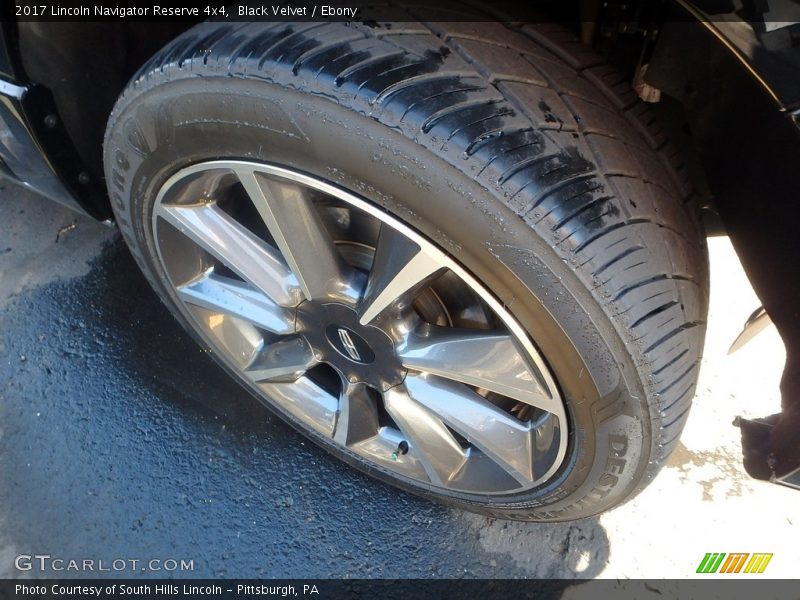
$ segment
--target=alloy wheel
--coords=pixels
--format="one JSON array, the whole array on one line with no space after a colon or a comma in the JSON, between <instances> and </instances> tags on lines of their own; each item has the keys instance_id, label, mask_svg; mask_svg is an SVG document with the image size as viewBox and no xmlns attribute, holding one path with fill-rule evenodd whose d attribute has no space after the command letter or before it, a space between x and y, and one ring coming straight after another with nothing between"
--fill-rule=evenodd
<instances>
[{"instance_id":1,"label":"alloy wheel","mask_svg":"<svg viewBox=\"0 0 800 600\"><path fill-rule=\"evenodd\" d=\"M152 214L153 235L159 258L182 312L218 358L227 364L260 398L336 446L415 484L474 494L512 494L539 486L554 474L564 459L567 443L566 413L557 385L532 340L497 299L444 250L380 208L332 184L286 168L244 161L209 161L182 170L166 180L157 197Z\"/></svg>"}]
</instances>

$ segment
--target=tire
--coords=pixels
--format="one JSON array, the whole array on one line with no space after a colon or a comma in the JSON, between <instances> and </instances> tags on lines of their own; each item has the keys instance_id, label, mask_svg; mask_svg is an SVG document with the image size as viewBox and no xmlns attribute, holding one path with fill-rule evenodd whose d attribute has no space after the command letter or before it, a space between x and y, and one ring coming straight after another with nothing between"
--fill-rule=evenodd
<instances>
[{"instance_id":1,"label":"tire","mask_svg":"<svg viewBox=\"0 0 800 600\"><path fill-rule=\"evenodd\" d=\"M562 521L592 516L629 500L652 479L678 442L695 389L703 344L708 295L707 254L687 179L678 158L651 116L621 78L558 28L527 26L515 29L496 23L362 25L353 23L253 24L206 23L180 35L142 68L121 96L110 118L105 139L106 176L117 223L139 266L161 298L191 332L197 329L186 317L158 259L151 221L158 190L179 170L203 161L236 159L285 166L349 191L403 222L450 255L495 296L532 339L556 381L567 411L568 445L561 466L542 484L518 494L480 495L423 485L395 476L309 430L284 411L277 412L333 454L377 478L421 496L491 516L521 520Z\"/></svg>"}]
</instances>

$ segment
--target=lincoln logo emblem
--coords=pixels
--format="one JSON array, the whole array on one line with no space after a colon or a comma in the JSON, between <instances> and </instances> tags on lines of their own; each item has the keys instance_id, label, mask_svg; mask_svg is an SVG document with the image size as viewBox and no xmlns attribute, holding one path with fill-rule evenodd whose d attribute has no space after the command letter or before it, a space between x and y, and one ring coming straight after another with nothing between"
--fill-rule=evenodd
<instances>
[{"instance_id":1,"label":"lincoln logo emblem","mask_svg":"<svg viewBox=\"0 0 800 600\"><path fill-rule=\"evenodd\" d=\"M340 339L345 349L349 355L353 360L360 361L361 357L349 333L346 329L338 328L338 334Z\"/></svg>"}]
</instances>

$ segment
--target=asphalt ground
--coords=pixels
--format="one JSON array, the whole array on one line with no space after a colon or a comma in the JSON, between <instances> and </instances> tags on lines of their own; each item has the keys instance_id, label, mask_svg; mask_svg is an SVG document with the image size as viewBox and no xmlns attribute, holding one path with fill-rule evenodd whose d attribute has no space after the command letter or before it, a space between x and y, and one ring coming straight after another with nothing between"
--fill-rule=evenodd
<instances>
[{"instance_id":1,"label":"asphalt ground","mask_svg":"<svg viewBox=\"0 0 800 600\"><path fill-rule=\"evenodd\" d=\"M426 502L374 481L339 463L289 428L234 383L186 335L153 294L115 231L50 203L11 183L0 184L0 577L91 576L107 574L16 570L16 556L39 553L69 559L192 560L193 570L167 573L177 577L267 577L290 578L393 577L691 578L706 552L772 552L774 557L762 577L797 577L800 498L797 491L749 479L741 467L739 433L731 424L736 415L763 416L779 410L778 384L784 360L783 345L772 327L731 357L725 352L749 314L759 304L726 237L711 239L712 290L709 328L697 398L677 451L652 485L633 501L598 518L569 524L526 524L493 520ZM160 577L166 571L125 571L109 575Z\"/></svg>"}]
</instances>

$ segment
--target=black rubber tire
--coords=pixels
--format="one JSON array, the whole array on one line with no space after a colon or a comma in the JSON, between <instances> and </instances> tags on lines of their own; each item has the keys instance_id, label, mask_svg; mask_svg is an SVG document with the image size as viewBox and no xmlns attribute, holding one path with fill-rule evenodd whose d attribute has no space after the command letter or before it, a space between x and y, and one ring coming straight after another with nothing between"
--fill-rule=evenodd
<instances>
[{"instance_id":1,"label":"black rubber tire","mask_svg":"<svg viewBox=\"0 0 800 600\"><path fill-rule=\"evenodd\" d=\"M707 254L688 185L676 156L642 103L614 73L557 27L529 26L514 29L499 23L397 23L390 27L337 23L227 24L206 23L181 35L144 66L124 92L110 117L105 144L106 177L118 225L144 273L173 312L176 301L157 262L149 222L154 195L168 176L191 163L220 158L259 160L298 169L340 185L385 208L447 250L500 298L533 338L554 372L569 409L570 433L568 459L547 485L524 494L492 497L442 492L400 480L309 432L304 432L336 455L372 475L420 495L493 516L529 520L569 520L593 515L630 499L652 479L678 441L694 394L703 343L708 292Z\"/></svg>"}]
</instances>

